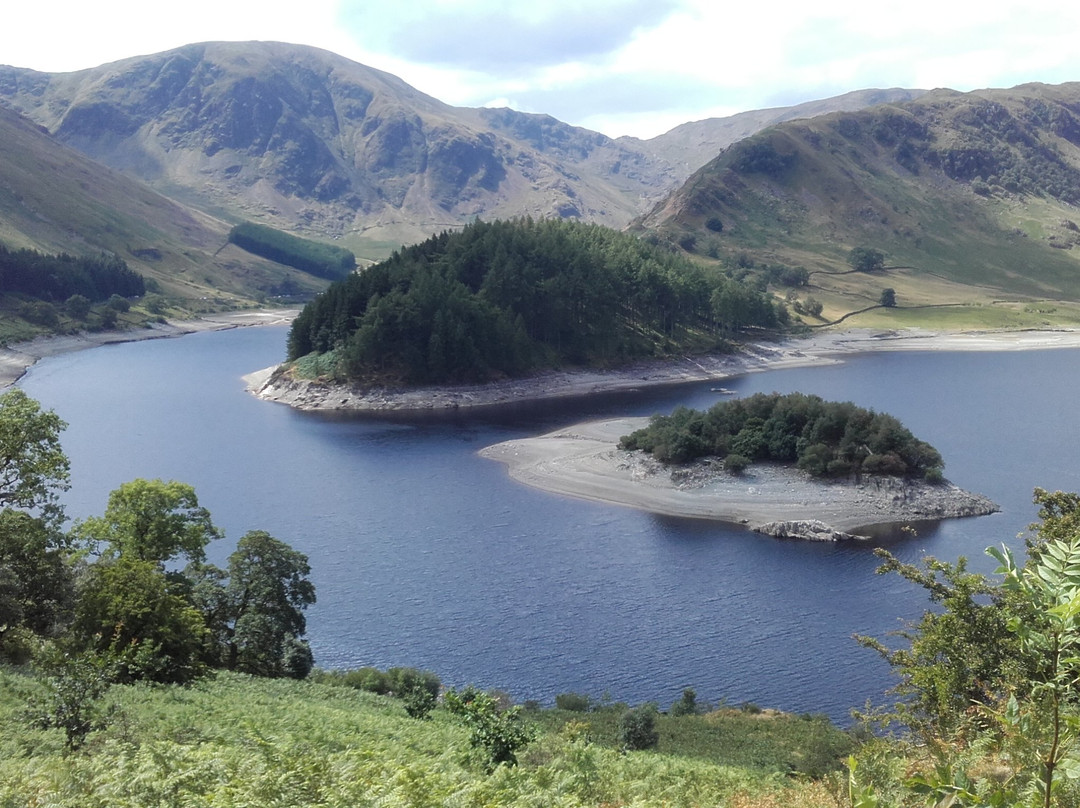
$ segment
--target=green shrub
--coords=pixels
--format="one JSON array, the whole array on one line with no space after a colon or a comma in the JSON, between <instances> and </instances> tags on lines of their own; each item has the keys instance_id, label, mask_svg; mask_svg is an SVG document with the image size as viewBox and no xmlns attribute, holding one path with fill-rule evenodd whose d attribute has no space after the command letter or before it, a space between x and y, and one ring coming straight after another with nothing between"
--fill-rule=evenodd
<instances>
[{"instance_id":1,"label":"green shrub","mask_svg":"<svg viewBox=\"0 0 1080 808\"><path fill-rule=\"evenodd\" d=\"M535 728L522 722L520 706L501 710L497 699L490 694L469 687L459 692L452 689L445 694L444 701L451 713L460 717L471 731L471 745L485 753L485 766L489 771L504 763L510 766L517 765L516 752L530 742L535 736Z\"/></svg>"},{"instance_id":2,"label":"green shrub","mask_svg":"<svg viewBox=\"0 0 1080 808\"><path fill-rule=\"evenodd\" d=\"M64 307L67 314L71 317L78 320L85 320L89 313L91 308L91 301L85 296L81 294L76 294L69 297L65 302Z\"/></svg>"},{"instance_id":3,"label":"green shrub","mask_svg":"<svg viewBox=\"0 0 1080 808\"><path fill-rule=\"evenodd\" d=\"M626 711L620 720L619 727L619 739L624 750L629 751L637 751L655 748L659 740L659 734L655 728L657 712L656 705L649 703Z\"/></svg>"},{"instance_id":4,"label":"green shrub","mask_svg":"<svg viewBox=\"0 0 1080 808\"><path fill-rule=\"evenodd\" d=\"M437 693L432 692L420 679L412 681L404 690L395 693L402 702L405 710L410 717L418 719L426 719L437 703Z\"/></svg>"},{"instance_id":5,"label":"green shrub","mask_svg":"<svg viewBox=\"0 0 1080 808\"><path fill-rule=\"evenodd\" d=\"M734 475L739 475L753 462L743 454L733 453L726 456L724 460L724 469Z\"/></svg>"},{"instance_id":6,"label":"green shrub","mask_svg":"<svg viewBox=\"0 0 1080 808\"><path fill-rule=\"evenodd\" d=\"M386 673L386 678L391 694L401 698L405 694L418 690L422 690L428 693L433 697L437 697L441 689L441 681L437 675L429 671L422 671L409 667L392 667Z\"/></svg>"},{"instance_id":7,"label":"green shrub","mask_svg":"<svg viewBox=\"0 0 1080 808\"><path fill-rule=\"evenodd\" d=\"M112 294L106 303L107 306L121 313L126 312L130 310L130 301L120 295Z\"/></svg>"},{"instance_id":8,"label":"green shrub","mask_svg":"<svg viewBox=\"0 0 1080 808\"><path fill-rule=\"evenodd\" d=\"M690 715L695 715L698 711L698 706L696 700L696 693L694 689L690 688L685 688L680 699L673 703L669 711L669 715L676 717Z\"/></svg>"},{"instance_id":9,"label":"green shrub","mask_svg":"<svg viewBox=\"0 0 1080 808\"><path fill-rule=\"evenodd\" d=\"M592 706L592 699L587 695L570 692L559 694L555 697L555 704L558 709L574 712L588 712Z\"/></svg>"}]
</instances>

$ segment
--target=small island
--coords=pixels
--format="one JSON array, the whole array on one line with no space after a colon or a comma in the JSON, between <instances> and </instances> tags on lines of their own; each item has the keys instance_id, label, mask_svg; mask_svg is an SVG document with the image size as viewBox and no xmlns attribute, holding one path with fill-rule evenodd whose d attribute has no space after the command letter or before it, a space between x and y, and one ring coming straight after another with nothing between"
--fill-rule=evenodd
<instances>
[{"instance_id":1,"label":"small island","mask_svg":"<svg viewBox=\"0 0 1080 808\"><path fill-rule=\"evenodd\" d=\"M897 419L844 403L830 403L813 396L773 394L722 402L704 413L681 408L670 416L613 419L577 425L534 438L504 442L481 450L482 456L505 463L513 479L551 492L633 507L656 513L737 523L776 537L827 540L859 538L858 531L876 525L982 515L1000 510L989 498L962 490L944 479L942 457L932 446L914 437Z\"/></svg>"}]
</instances>

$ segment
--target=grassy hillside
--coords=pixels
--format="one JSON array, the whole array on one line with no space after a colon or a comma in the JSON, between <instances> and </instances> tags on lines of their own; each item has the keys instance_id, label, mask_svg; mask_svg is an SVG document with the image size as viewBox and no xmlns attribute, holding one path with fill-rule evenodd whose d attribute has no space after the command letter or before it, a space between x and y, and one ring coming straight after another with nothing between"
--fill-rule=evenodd
<instances>
[{"instance_id":1,"label":"grassy hillside","mask_svg":"<svg viewBox=\"0 0 1080 808\"><path fill-rule=\"evenodd\" d=\"M732 806L769 808L830 805L824 782L787 777L812 750L825 752L829 767L846 748L842 734L821 721L737 711L733 715L662 717L657 751L620 753L606 736L607 714L548 711L532 715L543 730L519 756L520 764L486 773L470 746L468 730L444 709L436 709L428 720L411 719L393 698L310 682L258 680L228 673L190 687L115 686L108 697L116 707L109 728L91 735L85 748L64 756L61 731L29 729L20 717L35 683L19 673L0 671L0 718L6 727L0 742L0 804L115 808L119 806L350 806L592 806L599 805Z\"/></svg>"},{"instance_id":2,"label":"grassy hillside","mask_svg":"<svg viewBox=\"0 0 1080 808\"><path fill-rule=\"evenodd\" d=\"M28 248L51 254L94 255L104 252L116 255L145 278L179 311L204 311L249 305L256 299L271 297L284 285L297 292L311 294L326 285L323 281L249 254L227 243L229 225L171 200L59 143L31 122L0 107L0 242L12 248Z\"/></svg>"},{"instance_id":3,"label":"grassy hillside","mask_svg":"<svg viewBox=\"0 0 1080 808\"><path fill-rule=\"evenodd\" d=\"M808 292L824 303L826 319L876 303L883 287L895 287L899 308L859 319L851 324L1006 325L1076 323L1080 293L1080 83L1056 86L1034 85L964 94L937 90L917 100L779 125L733 146L692 176L684 187L636 224L653 229L701 254L749 265L774 262L806 268L811 274ZM884 251L887 271L870 275L848 273L847 256L858 245ZM956 310L911 309L934 304L955 304Z\"/></svg>"}]
</instances>

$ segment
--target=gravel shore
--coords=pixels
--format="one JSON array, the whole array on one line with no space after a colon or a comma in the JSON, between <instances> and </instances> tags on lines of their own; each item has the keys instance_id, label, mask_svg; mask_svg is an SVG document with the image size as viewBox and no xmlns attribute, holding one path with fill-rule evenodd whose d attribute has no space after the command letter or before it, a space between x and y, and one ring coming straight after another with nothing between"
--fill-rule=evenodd
<instances>
[{"instance_id":1,"label":"gravel shore","mask_svg":"<svg viewBox=\"0 0 1080 808\"><path fill-rule=\"evenodd\" d=\"M132 331L88 332L73 335L40 337L33 340L0 348L0 389L10 387L36 362L43 358L109 344L174 337L199 332L262 325L288 325L299 312L293 309L276 310L238 311L205 316L195 320L171 321Z\"/></svg>"},{"instance_id":2,"label":"gravel shore","mask_svg":"<svg viewBox=\"0 0 1080 808\"><path fill-rule=\"evenodd\" d=\"M698 381L722 381L735 375L765 370L836 363L853 354L874 351L997 351L1080 347L1080 330L979 332L952 334L910 329L895 331L856 330L828 332L771 343L748 344L731 354L677 357L639 363L613 371L591 370L550 371L526 378L484 384L403 389L370 388L315 380L297 380L275 367L255 371L247 377L249 389L261 398L304 410L415 411L472 407L633 389L651 385Z\"/></svg>"}]
</instances>

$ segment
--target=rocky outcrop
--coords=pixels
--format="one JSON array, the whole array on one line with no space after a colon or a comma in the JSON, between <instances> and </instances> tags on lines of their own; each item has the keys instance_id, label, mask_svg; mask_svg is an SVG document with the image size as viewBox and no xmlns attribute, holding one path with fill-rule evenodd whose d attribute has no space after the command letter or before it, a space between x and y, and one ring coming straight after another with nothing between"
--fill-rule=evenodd
<instances>
[{"instance_id":1,"label":"rocky outcrop","mask_svg":"<svg viewBox=\"0 0 1080 808\"><path fill-rule=\"evenodd\" d=\"M804 478L802 485L817 486L823 501L843 502L854 511L865 514L869 524L882 524L892 522L916 522L986 515L1000 511L999 506L987 497L964 490L948 482L932 484L925 481L887 476L872 476L857 480L822 482ZM868 537L839 530L820 519L771 521L751 528L756 532L775 537L819 541L844 541Z\"/></svg>"},{"instance_id":2,"label":"rocky outcrop","mask_svg":"<svg viewBox=\"0 0 1080 808\"><path fill-rule=\"evenodd\" d=\"M862 536L837 530L819 520L797 520L793 521L776 521L753 527L753 531L778 538L786 538L815 541L843 541L868 538Z\"/></svg>"}]
</instances>

